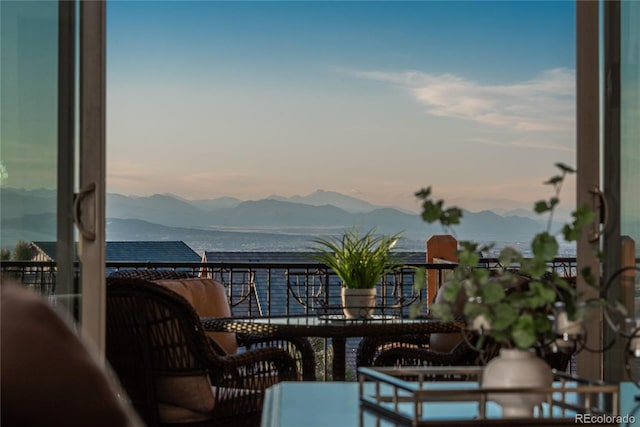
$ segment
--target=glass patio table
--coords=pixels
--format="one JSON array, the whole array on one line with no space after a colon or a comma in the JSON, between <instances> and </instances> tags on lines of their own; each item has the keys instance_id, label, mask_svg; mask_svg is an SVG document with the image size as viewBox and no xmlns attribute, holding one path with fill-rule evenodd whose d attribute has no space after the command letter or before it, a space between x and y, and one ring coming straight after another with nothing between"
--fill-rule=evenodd
<instances>
[{"instance_id":1,"label":"glass patio table","mask_svg":"<svg viewBox=\"0 0 640 427\"><path fill-rule=\"evenodd\" d=\"M483 366L440 366L436 367L386 367L378 368L362 367L358 369L358 382L281 382L267 389L263 406L262 427L328 427L332 426L351 427L396 427L400 426L449 427L510 426L515 424L530 427L575 425L584 423L611 426L636 426L640 420L638 398L639 389L632 383L605 383L601 381L584 379L561 372L554 372L554 384L549 387L523 387L510 389L509 393L542 397L529 418L505 418L501 407L495 401L495 393L505 389L482 387ZM449 375L449 380L440 380L433 376Z\"/></svg>"},{"instance_id":2,"label":"glass patio table","mask_svg":"<svg viewBox=\"0 0 640 427\"><path fill-rule=\"evenodd\" d=\"M333 351L332 365L333 371L333 379L337 381L344 381L346 372L346 339L353 337L391 337L411 334L460 333L464 328L466 324L457 321L447 322L429 319L411 319L388 315L376 315L368 319L347 319L341 315L310 315L303 316L252 318L201 318L205 330L212 331L254 334L272 338L305 337L319 337L332 339Z\"/></svg>"}]
</instances>

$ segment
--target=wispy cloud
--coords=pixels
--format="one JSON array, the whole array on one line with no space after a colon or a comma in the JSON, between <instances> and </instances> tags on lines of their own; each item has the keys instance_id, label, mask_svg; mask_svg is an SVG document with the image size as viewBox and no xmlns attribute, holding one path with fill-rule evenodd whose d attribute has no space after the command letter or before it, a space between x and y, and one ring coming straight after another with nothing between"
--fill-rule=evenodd
<instances>
[{"instance_id":1,"label":"wispy cloud","mask_svg":"<svg viewBox=\"0 0 640 427\"><path fill-rule=\"evenodd\" d=\"M514 147L532 148L548 150L552 150L566 152L573 152L574 148L560 142L555 143L547 141L543 139L510 139L506 140L495 138L497 139L481 138L467 138L467 140L474 143L497 146L501 146L505 147L509 146Z\"/></svg>"},{"instance_id":2,"label":"wispy cloud","mask_svg":"<svg viewBox=\"0 0 640 427\"><path fill-rule=\"evenodd\" d=\"M428 113L437 116L465 119L492 126L527 132L561 132L574 131L575 93L575 72L562 67L542 72L534 78L526 81L507 84L483 84L451 74L434 75L418 71L410 71L394 73L374 71L356 71L355 76L400 85L408 88L417 101L426 106Z\"/></svg>"}]
</instances>

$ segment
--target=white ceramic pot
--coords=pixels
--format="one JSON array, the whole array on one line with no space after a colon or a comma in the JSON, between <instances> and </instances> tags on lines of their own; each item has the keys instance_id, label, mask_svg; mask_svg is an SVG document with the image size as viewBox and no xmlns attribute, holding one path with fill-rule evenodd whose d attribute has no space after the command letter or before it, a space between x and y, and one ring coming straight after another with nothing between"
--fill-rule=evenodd
<instances>
[{"instance_id":1,"label":"white ceramic pot","mask_svg":"<svg viewBox=\"0 0 640 427\"><path fill-rule=\"evenodd\" d=\"M539 358L533 350L529 351L516 349L501 349L498 356L489 361L484 370L482 384L483 388L502 388L506 389L518 387L551 387L553 379L551 369L545 361ZM490 394L489 399L499 404L502 408L504 418L529 418L533 416L534 407L542 403L546 398L545 394L523 393Z\"/></svg>"},{"instance_id":2,"label":"white ceramic pot","mask_svg":"<svg viewBox=\"0 0 640 427\"><path fill-rule=\"evenodd\" d=\"M362 289L342 288L341 292L343 312L348 319L369 318L373 315L373 313L376 301L376 288Z\"/></svg>"}]
</instances>

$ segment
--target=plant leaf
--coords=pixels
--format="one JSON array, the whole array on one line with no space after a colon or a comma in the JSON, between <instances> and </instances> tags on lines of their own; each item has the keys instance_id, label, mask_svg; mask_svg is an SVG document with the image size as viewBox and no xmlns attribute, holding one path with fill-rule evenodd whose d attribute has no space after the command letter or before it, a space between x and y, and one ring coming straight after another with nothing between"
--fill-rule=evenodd
<instances>
[{"instance_id":1,"label":"plant leaf","mask_svg":"<svg viewBox=\"0 0 640 427\"><path fill-rule=\"evenodd\" d=\"M559 246L555 237L551 235L547 232L543 232L536 235L533 240L531 246L534 257L548 261L552 260L558 252Z\"/></svg>"},{"instance_id":2,"label":"plant leaf","mask_svg":"<svg viewBox=\"0 0 640 427\"><path fill-rule=\"evenodd\" d=\"M533 281L533 285L537 293L545 302L550 304L554 302L556 298L556 294L555 289L551 287L551 285L546 284L542 282Z\"/></svg>"},{"instance_id":3,"label":"plant leaf","mask_svg":"<svg viewBox=\"0 0 640 427\"><path fill-rule=\"evenodd\" d=\"M563 176L559 175L557 175L552 177L543 184L554 185L561 183L564 179Z\"/></svg>"},{"instance_id":4,"label":"plant leaf","mask_svg":"<svg viewBox=\"0 0 640 427\"><path fill-rule=\"evenodd\" d=\"M533 318L530 314L524 314L517 319L513 326L511 333L511 337L516 347L523 350L531 348L536 342L536 336Z\"/></svg>"},{"instance_id":5,"label":"plant leaf","mask_svg":"<svg viewBox=\"0 0 640 427\"><path fill-rule=\"evenodd\" d=\"M473 319L481 315L487 315L487 308L483 305L479 303L471 302L466 302L463 313L469 319Z\"/></svg>"},{"instance_id":6,"label":"plant leaf","mask_svg":"<svg viewBox=\"0 0 640 427\"><path fill-rule=\"evenodd\" d=\"M510 247L506 247L501 250L499 257L499 262L504 266L508 266L520 262L522 258L522 254L514 248Z\"/></svg>"},{"instance_id":7,"label":"plant leaf","mask_svg":"<svg viewBox=\"0 0 640 427\"><path fill-rule=\"evenodd\" d=\"M422 267L415 269L414 282L414 288L416 291L420 291L426 288L426 268Z\"/></svg>"},{"instance_id":8,"label":"plant leaf","mask_svg":"<svg viewBox=\"0 0 640 427\"><path fill-rule=\"evenodd\" d=\"M488 305L496 303L500 301L505 297L505 293L504 289L500 283L493 282L489 282L481 288L481 294L483 303Z\"/></svg>"},{"instance_id":9,"label":"plant leaf","mask_svg":"<svg viewBox=\"0 0 640 427\"><path fill-rule=\"evenodd\" d=\"M453 320L454 317L451 308L448 304L440 303L435 303L430 306L430 312L434 318L443 320L444 321L448 321Z\"/></svg>"},{"instance_id":10,"label":"plant leaf","mask_svg":"<svg viewBox=\"0 0 640 427\"><path fill-rule=\"evenodd\" d=\"M547 203L547 202L543 200L535 203L534 207L534 211L539 214L549 211L551 208Z\"/></svg>"},{"instance_id":11,"label":"plant leaf","mask_svg":"<svg viewBox=\"0 0 640 427\"><path fill-rule=\"evenodd\" d=\"M443 297L444 300L451 303L455 303L457 299L458 295L461 290L462 286L460 282L451 282L443 288L442 287Z\"/></svg>"},{"instance_id":12,"label":"plant leaf","mask_svg":"<svg viewBox=\"0 0 640 427\"><path fill-rule=\"evenodd\" d=\"M491 323L492 330L501 331L505 330L515 322L518 316L516 308L509 304L504 303L502 304L498 304L495 308L495 313L493 319Z\"/></svg>"},{"instance_id":13,"label":"plant leaf","mask_svg":"<svg viewBox=\"0 0 640 427\"><path fill-rule=\"evenodd\" d=\"M575 173L576 171L575 169L563 163L559 162L554 164L556 165L555 166L559 168L562 172L567 173Z\"/></svg>"}]
</instances>

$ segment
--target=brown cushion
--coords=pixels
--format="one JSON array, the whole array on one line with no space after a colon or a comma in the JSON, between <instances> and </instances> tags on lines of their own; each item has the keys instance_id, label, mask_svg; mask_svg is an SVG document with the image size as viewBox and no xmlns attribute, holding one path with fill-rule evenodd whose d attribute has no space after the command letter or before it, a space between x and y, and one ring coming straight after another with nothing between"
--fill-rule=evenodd
<instances>
[{"instance_id":1,"label":"brown cushion","mask_svg":"<svg viewBox=\"0 0 640 427\"><path fill-rule=\"evenodd\" d=\"M195 376L169 376L156 378L156 386L158 402L183 408L192 411L203 413L210 412L215 407L215 402L210 382L207 375L199 375Z\"/></svg>"},{"instance_id":2,"label":"brown cushion","mask_svg":"<svg viewBox=\"0 0 640 427\"><path fill-rule=\"evenodd\" d=\"M160 422L168 424L174 424L193 423L206 421L212 419L212 415L209 413L203 413L178 406L164 403L159 403L158 405Z\"/></svg>"},{"instance_id":3,"label":"brown cushion","mask_svg":"<svg viewBox=\"0 0 640 427\"><path fill-rule=\"evenodd\" d=\"M246 396L263 394L262 390L222 387L212 386L207 393L217 399L216 406L216 413L221 414L227 414L237 412L237 399L244 400L245 409L247 413L256 412L261 410L261 399L255 398L246 400ZM213 411L200 411L168 403L163 402L158 404L160 421L164 424L185 423L191 423L200 422L212 419L213 415ZM167 387L170 384L166 383Z\"/></svg>"},{"instance_id":4,"label":"brown cushion","mask_svg":"<svg viewBox=\"0 0 640 427\"><path fill-rule=\"evenodd\" d=\"M181 295L189 302L200 317L231 317L231 312L225 292L224 285L220 282L213 279L200 278L157 280L156 283L173 291ZM229 354L233 354L237 353L238 347L236 337L234 333L219 332L207 332L207 335L219 344L221 348Z\"/></svg>"}]
</instances>

